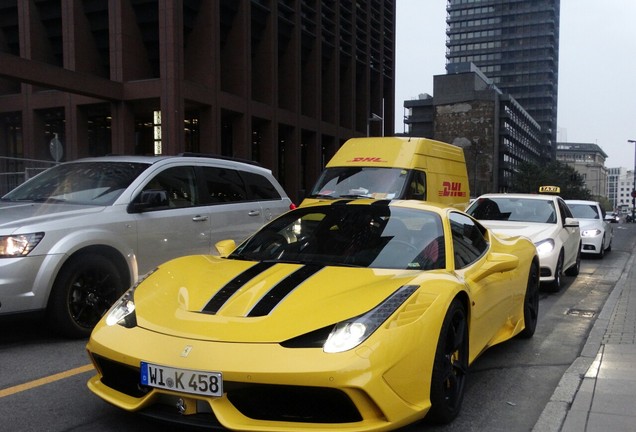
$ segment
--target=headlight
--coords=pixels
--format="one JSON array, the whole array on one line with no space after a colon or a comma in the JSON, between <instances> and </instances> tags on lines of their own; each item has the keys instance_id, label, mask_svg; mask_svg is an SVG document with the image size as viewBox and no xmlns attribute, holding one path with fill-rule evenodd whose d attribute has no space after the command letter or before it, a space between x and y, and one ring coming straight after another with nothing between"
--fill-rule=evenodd
<instances>
[{"instance_id":1,"label":"headlight","mask_svg":"<svg viewBox=\"0 0 636 432\"><path fill-rule=\"evenodd\" d=\"M44 237L43 231L38 233L24 234L5 236L0 236L0 258L6 258L27 256Z\"/></svg>"},{"instance_id":2,"label":"headlight","mask_svg":"<svg viewBox=\"0 0 636 432\"><path fill-rule=\"evenodd\" d=\"M581 231L581 236L584 237L593 237L598 236L602 234L602 231L599 229L588 229L590 230L585 230Z\"/></svg>"},{"instance_id":3,"label":"headlight","mask_svg":"<svg viewBox=\"0 0 636 432\"><path fill-rule=\"evenodd\" d=\"M543 255L549 254L554 249L555 245L555 243L553 239L546 239L535 243L535 244L537 251L537 252L540 256Z\"/></svg>"},{"instance_id":4,"label":"headlight","mask_svg":"<svg viewBox=\"0 0 636 432\"><path fill-rule=\"evenodd\" d=\"M134 297L135 286L131 288L113 305L106 317L106 325L111 326L118 324L128 328L136 327L136 321Z\"/></svg>"},{"instance_id":5,"label":"headlight","mask_svg":"<svg viewBox=\"0 0 636 432\"><path fill-rule=\"evenodd\" d=\"M140 278L134 286L129 289L116 301L107 314L105 321L106 325L111 326L118 324L127 328L134 328L137 324L136 319L134 295L137 287L156 270L156 269L149 272Z\"/></svg>"},{"instance_id":6,"label":"headlight","mask_svg":"<svg viewBox=\"0 0 636 432\"><path fill-rule=\"evenodd\" d=\"M337 353L346 351L356 347L364 341L418 289L418 286L412 285L405 285L400 288L374 309L358 317L336 324L326 341L323 347L324 352L329 353Z\"/></svg>"}]
</instances>

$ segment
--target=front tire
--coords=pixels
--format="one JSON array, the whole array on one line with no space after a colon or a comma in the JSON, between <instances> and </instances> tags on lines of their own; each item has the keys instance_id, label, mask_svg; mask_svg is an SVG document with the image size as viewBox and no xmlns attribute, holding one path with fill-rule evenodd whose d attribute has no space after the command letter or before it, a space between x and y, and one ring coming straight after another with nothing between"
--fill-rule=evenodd
<instances>
[{"instance_id":1,"label":"front tire","mask_svg":"<svg viewBox=\"0 0 636 432\"><path fill-rule=\"evenodd\" d=\"M566 270L565 273L568 276L576 276L578 275L580 271L581 257L581 245L579 244L577 252L576 260L574 265Z\"/></svg>"},{"instance_id":2,"label":"front tire","mask_svg":"<svg viewBox=\"0 0 636 432\"><path fill-rule=\"evenodd\" d=\"M430 395L431 407L426 418L430 423L445 424L453 420L459 413L463 399L468 367L468 330L466 310L459 299L455 299L450 305L443 322L436 350L432 375Z\"/></svg>"},{"instance_id":3,"label":"front tire","mask_svg":"<svg viewBox=\"0 0 636 432\"><path fill-rule=\"evenodd\" d=\"M524 301L524 318L525 328L519 333L519 337L525 339L533 337L537 326L539 309L539 271L537 261L533 261L530 267L527 286Z\"/></svg>"},{"instance_id":4,"label":"front tire","mask_svg":"<svg viewBox=\"0 0 636 432\"><path fill-rule=\"evenodd\" d=\"M62 268L55 281L51 292L48 309L48 317L53 328L64 336L74 338L84 338L89 336L93 328L102 316L123 293L125 288L122 276L113 262L102 255L89 253L70 259Z\"/></svg>"},{"instance_id":5,"label":"front tire","mask_svg":"<svg viewBox=\"0 0 636 432\"><path fill-rule=\"evenodd\" d=\"M563 267L564 256L563 251L561 251L558 258L554 273L554 280L548 284L549 291L556 293L560 290L562 285Z\"/></svg>"}]
</instances>

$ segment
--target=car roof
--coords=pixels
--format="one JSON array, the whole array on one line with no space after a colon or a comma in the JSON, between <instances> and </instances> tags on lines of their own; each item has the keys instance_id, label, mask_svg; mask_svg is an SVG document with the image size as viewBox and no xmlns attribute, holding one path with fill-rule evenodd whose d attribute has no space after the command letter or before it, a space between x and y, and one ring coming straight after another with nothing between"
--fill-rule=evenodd
<instances>
[{"instance_id":1,"label":"car roof","mask_svg":"<svg viewBox=\"0 0 636 432\"><path fill-rule=\"evenodd\" d=\"M193 153L184 153L176 155L110 155L82 158L65 162L66 163L106 162L119 162L142 163L152 165L164 161L180 161L187 164L202 165L209 163L229 167L235 167L240 166L244 169L266 172L271 174L271 170L264 167L254 161L218 155L212 155Z\"/></svg>"},{"instance_id":2,"label":"car roof","mask_svg":"<svg viewBox=\"0 0 636 432\"><path fill-rule=\"evenodd\" d=\"M375 207L383 205L392 207L409 208L419 210L435 212L439 214L443 214L448 210L459 210L444 204L440 203L418 200L381 200L369 198L360 198L358 199L339 199L332 201L319 201L311 203L301 207L302 208L306 208L326 206L361 205L366 206L373 206Z\"/></svg>"},{"instance_id":3,"label":"car roof","mask_svg":"<svg viewBox=\"0 0 636 432\"><path fill-rule=\"evenodd\" d=\"M586 200L565 200L566 203L571 204L592 204L596 205L600 203L598 201Z\"/></svg>"},{"instance_id":4,"label":"car roof","mask_svg":"<svg viewBox=\"0 0 636 432\"><path fill-rule=\"evenodd\" d=\"M485 194L478 197L477 200L484 198L513 198L513 199L517 198L534 199L541 200L552 199L552 200L560 198L560 197L556 195L542 194L535 194L513 193L494 193L490 194Z\"/></svg>"}]
</instances>

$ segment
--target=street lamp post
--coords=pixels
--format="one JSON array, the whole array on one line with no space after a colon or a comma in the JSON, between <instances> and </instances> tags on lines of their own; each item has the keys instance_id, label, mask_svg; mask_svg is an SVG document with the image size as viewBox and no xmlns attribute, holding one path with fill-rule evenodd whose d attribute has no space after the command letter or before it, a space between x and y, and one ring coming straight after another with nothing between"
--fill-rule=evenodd
<instances>
[{"instance_id":1,"label":"street lamp post","mask_svg":"<svg viewBox=\"0 0 636 432\"><path fill-rule=\"evenodd\" d=\"M629 140L626 142L630 143L634 143L635 145L634 163L633 180L633 188L631 193L632 199L632 215L631 219L632 223L636 222L636 140Z\"/></svg>"}]
</instances>

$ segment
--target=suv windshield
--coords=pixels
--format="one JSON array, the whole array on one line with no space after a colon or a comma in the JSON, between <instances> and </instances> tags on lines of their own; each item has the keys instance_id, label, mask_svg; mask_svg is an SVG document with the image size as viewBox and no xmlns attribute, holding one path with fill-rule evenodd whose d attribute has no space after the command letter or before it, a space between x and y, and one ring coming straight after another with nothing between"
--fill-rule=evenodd
<instances>
[{"instance_id":1,"label":"suv windshield","mask_svg":"<svg viewBox=\"0 0 636 432\"><path fill-rule=\"evenodd\" d=\"M81 162L62 164L49 169L5 195L1 200L8 201L61 202L75 204L104 206L111 205L142 171L148 168L149 164L125 162Z\"/></svg>"},{"instance_id":2,"label":"suv windshield","mask_svg":"<svg viewBox=\"0 0 636 432\"><path fill-rule=\"evenodd\" d=\"M317 198L357 198L392 199L402 197L409 171L404 169L398 168L354 167L338 167L325 169L318 180L310 197Z\"/></svg>"},{"instance_id":3,"label":"suv windshield","mask_svg":"<svg viewBox=\"0 0 636 432\"><path fill-rule=\"evenodd\" d=\"M411 269L424 270L445 267L444 239L441 219L436 213L403 208L384 206L351 205L347 206L330 205L298 209L287 213L267 225L232 253L229 258L261 261L395 269Z\"/></svg>"}]
</instances>

